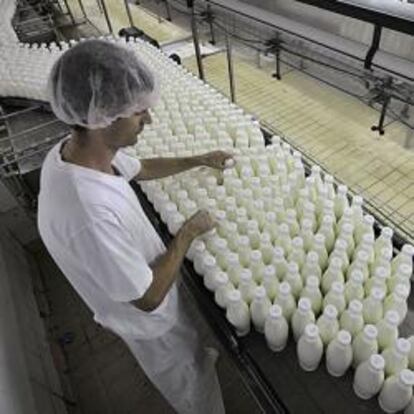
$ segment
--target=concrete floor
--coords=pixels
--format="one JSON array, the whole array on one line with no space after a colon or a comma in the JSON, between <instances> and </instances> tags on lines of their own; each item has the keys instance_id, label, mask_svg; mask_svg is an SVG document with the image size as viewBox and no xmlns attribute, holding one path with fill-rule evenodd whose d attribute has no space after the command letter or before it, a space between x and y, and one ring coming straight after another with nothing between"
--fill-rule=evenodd
<instances>
[{"instance_id":1,"label":"concrete floor","mask_svg":"<svg viewBox=\"0 0 414 414\"><path fill-rule=\"evenodd\" d=\"M69 414L135 414L141 412L151 414L171 414L175 412L148 379L124 343L116 336L102 328L94 322L91 313L57 267L43 246L38 242L34 255L45 289L45 296L50 312L44 320L54 349L60 342L64 357L59 357L59 352L55 352L55 359L66 393L75 404L67 406ZM227 414L257 414L261 412L240 378L237 369L213 336L187 291L181 288L188 310L196 318L204 343L215 347L221 351L217 367ZM40 308L44 308L40 298Z\"/></svg>"}]
</instances>

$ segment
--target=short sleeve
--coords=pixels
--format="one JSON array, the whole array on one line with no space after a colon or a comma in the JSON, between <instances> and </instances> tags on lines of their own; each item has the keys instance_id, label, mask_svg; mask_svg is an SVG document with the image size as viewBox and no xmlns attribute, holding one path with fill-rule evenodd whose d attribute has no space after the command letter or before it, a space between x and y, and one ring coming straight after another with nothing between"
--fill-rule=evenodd
<instances>
[{"instance_id":1,"label":"short sleeve","mask_svg":"<svg viewBox=\"0 0 414 414\"><path fill-rule=\"evenodd\" d=\"M141 162L136 158L123 152L122 150L118 150L112 162L112 163L118 170L128 181L132 180L136 176L137 176L141 169Z\"/></svg>"},{"instance_id":2,"label":"short sleeve","mask_svg":"<svg viewBox=\"0 0 414 414\"><path fill-rule=\"evenodd\" d=\"M101 219L92 223L71 237L70 248L74 253L76 258L87 271L89 277L113 300L119 302L128 302L138 299L143 296L151 284L153 279L152 271L130 236L114 219Z\"/></svg>"}]
</instances>

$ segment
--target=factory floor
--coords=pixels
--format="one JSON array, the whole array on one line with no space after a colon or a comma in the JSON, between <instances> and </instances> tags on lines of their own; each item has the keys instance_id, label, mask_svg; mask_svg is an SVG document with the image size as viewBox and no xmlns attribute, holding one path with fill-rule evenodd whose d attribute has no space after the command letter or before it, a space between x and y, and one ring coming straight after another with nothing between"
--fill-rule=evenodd
<instances>
[{"instance_id":1,"label":"factory floor","mask_svg":"<svg viewBox=\"0 0 414 414\"><path fill-rule=\"evenodd\" d=\"M69 414L135 414L139 413L158 414L173 414L173 410L149 380L121 340L95 323L90 312L59 270L41 243L37 242L31 247L45 289L38 298L39 306L45 316L45 321L54 353L54 358L61 378L63 389L68 401L67 408ZM185 297L187 307L196 320L205 343L216 347L220 352L217 368L227 414L257 414L261 412L244 385L233 363L214 338L194 303L189 293L181 288L181 292Z\"/></svg>"}]
</instances>

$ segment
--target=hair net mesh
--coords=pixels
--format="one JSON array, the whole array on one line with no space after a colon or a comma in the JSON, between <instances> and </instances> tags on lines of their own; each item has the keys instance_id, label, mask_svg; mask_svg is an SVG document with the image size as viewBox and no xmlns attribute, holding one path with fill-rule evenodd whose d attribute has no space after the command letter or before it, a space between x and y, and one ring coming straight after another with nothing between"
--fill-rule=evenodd
<instances>
[{"instance_id":1,"label":"hair net mesh","mask_svg":"<svg viewBox=\"0 0 414 414\"><path fill-rule=\"evenodd\" d=\"M143 63L131 49L103 40L88 40L78 44L64 53L55 63L50 74L48 85L48 92L52 109L58 118L70 125L77 125L92 129L103 128L108 126L118 118L130 116L137 112L143 111L155 103L158 95L158 87L155 77L148 67Z\"/></svg>"}]
</instances>

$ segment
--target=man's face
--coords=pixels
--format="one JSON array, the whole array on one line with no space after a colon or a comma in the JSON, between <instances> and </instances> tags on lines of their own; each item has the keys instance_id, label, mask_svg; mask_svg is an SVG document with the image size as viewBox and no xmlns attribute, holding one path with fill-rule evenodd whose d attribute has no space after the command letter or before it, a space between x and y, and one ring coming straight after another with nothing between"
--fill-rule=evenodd
<instances>
[{"instance_id":1,"label":"man's face","mask_svg":"<svg viewBox=\"0 0 414 414\"><path fill-rule=\"evenodd\" d=\"M106 133L108 145L118 148L122 147L135 145L137 142L137 136L143 131L145 124L152 124L152 119L148 109L134 114L128 118L120 118L111 124L107 129Z\"/></svg>"}]
</instances>

